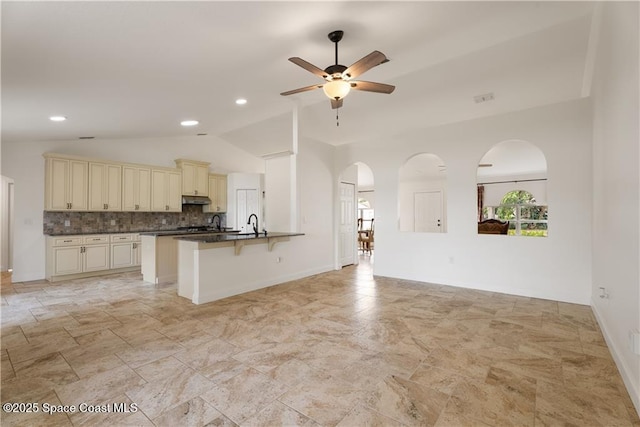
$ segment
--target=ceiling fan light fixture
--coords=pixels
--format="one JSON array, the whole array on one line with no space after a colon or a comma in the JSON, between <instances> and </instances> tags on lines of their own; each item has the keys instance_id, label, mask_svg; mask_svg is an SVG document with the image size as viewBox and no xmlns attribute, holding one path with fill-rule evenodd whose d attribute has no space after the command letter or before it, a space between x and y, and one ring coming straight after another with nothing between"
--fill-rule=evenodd
<instances>
[{"instance_id":1,"label":"ceiling fan light fixture","mask_svg":"<svg viewBox=\"0 0 640 427\"><path fill-rule=\"evenodd\" d=\"M331 99L339 100L344 98L349 94L351 87L350 83L344 80L339 79L333 80L326 83L323 86L324 93Z\"/></svg>"}]
</instances>

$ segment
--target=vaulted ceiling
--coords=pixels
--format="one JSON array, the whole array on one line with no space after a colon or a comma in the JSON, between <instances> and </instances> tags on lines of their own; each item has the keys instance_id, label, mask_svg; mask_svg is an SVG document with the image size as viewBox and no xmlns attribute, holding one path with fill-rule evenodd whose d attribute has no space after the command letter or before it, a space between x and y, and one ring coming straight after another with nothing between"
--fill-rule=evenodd
<instances>
[{"instance_id":1,"label":"vaulted ceiling","mask_svg":"<svg viewBox=\"0 0 640 427\"><path fill-rule=\"evenodd\" d=\"M389 137L410 130L503 113L587 96L590 82L593 45L592 26L593 2L391 2L216 2L2 2L2 143L16 143L37 140L64 140L92 136L98 139L180 136L202 133L216 136L257 155L278 151L291 140L293 112L297 108L300 137L335 145ZM388 95L357 91L345 98L337 127L335 113L321 89L283 98L280 92L321 82L319 78L286 60L296 55L322 68L334 63L334 47L326 35L337 28L346 32L340 44L340 62L347 66L374 50L381 50L391 61L368 71L361 79L396 85L395 93ZM494 100L476 104L474 96L492 92ZM189 118L201 122L194 128L180 127L180 121ZM47 117L56 114L67 116L67 122L53 123ZM243 107L235 104L237 97L249 100Z\"/></svg>"}]
</instances>

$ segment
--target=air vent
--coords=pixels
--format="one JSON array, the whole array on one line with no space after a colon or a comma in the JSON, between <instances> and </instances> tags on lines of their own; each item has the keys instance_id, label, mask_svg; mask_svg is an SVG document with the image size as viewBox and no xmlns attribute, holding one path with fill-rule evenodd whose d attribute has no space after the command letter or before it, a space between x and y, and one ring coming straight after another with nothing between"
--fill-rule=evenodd
<instances>
[{"instance_id":1,"label":"air vent","mask_svg":"<svg viewBox=\"0 0 640 427\"><path fill-rule=\"evenodd\" d=\"M494 94L492 93L489 93L485 94L474 96L474 99L475 103L480 103L490 101L494 99Z\"/></svg>"}]
</instances>

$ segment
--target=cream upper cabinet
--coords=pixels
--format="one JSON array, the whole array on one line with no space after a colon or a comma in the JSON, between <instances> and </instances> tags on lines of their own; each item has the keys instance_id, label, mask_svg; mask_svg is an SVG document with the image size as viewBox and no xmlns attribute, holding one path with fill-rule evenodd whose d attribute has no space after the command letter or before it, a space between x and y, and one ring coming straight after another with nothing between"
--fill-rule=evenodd
<instances>
[{"instance_id":1,"label":"cream upper cabinet","mask_svg":"<svg viewBox=\"0 0 640 427\"><path fill-rule=\"evenodd\" d=\"M218 174L210 174L208 179L209 181L209 193L208 195L211 200L211 204L203 206L203 212L227 212L227 176Z\"/></svg>"},{"instance_id":2,"label":"cream upper cabinet","mask_svg":"<svg viewBox=\"0 0 640 427\"><path fill-rule=\"evenodd\" d=\"M123 182L122 189L122 211L151 211L151 169L142 167L124 165L122 169Z\"/></svg>"},{"instance_id":3,"label":"cream upper cabinet","mask_svg":"<svg viewBox=\"0 0 640 427\"><path fill-rule=\"evenodd\" d=\"M118 211L122 210L122 169L121 165L105 163L89 162L89 205L88 210L95 211Z\"/></svg>"},{"instance_id":4,"label":"cream upper cabinet","mask_svg":"<svg viewBox=\"0 0 640 427\"><path fill-rule=\"evenodd\" d=\"M177 167L182 170L182 194L184 195L207 196L209 192L209 167L210 163L181 159L175 160Z\"/></svg>"},{"instance_id":5,"label":"cream upper cabinet","mask_svg":"<svg viewBox=\"0 0 640 427\"><path fill-rule=\"evenodd\" d=\"M88 162L79 160L68 159L52 157L46 157L45 162L45 210L67 210L82 211L87 210L88 189L87 185L88 181Z\"/></svg>"},{"instance_id":6,"label":"cream upper cabinet","mask_svg":"<svg viewBox=\"0 0 640 427\"><path fill-rule=\"evenodd\" d=\"M182 208L181 200L182 192L182 174L180 170L151 169L151 210L155 211L181 212Z\"/></svg>"}]
</instances>

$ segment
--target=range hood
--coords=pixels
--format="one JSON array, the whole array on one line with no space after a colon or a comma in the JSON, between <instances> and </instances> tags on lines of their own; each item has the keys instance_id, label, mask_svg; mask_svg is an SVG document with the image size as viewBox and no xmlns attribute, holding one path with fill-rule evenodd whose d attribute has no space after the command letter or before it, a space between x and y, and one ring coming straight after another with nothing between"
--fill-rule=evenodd
<instances>
[{"instance_id":1,"label":"range hood","mask_svg":"<svg viewBox=\"0 0 640 427\"><path fill-rule=\"evenodd\" d=\"M195 196L183 195L182 198L182 204L185 205L206 205L211 204L211 200L208 197L204 196Z\"/></svg>"}]
</instances>

